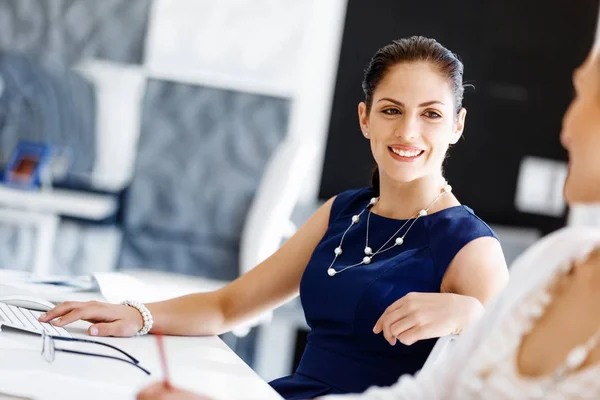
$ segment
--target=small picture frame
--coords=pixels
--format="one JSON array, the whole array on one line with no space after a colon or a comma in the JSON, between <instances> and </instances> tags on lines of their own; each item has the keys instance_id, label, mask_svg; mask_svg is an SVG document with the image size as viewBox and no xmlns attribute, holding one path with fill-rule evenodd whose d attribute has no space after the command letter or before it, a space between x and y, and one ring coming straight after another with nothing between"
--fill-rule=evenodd
<instances>
[{"instance_id":1,"label":"small picture frame","mask_svg":"<svg viewBox=\"0 0 600 400\"><path fill-rule=\"evenodd\" d=\"M51 149L49 144L20 141L16 146L11 155L8 162L4 168L3 179L4 184L21 188L30 189L35 189L41 187L41 179L43 172L50 162L51 156Z\"/></svg>"}]
</instances>

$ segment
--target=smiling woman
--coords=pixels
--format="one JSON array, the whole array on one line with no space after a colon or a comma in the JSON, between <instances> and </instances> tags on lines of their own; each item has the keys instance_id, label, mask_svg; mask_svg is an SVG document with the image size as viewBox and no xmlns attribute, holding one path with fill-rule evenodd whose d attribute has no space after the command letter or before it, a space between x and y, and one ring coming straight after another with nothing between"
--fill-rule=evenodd
<instances>
[{"instance_id":1,"label":"smiling woman","mask_svg":"<svg viewBox=\"0 0 600 400\"><path fill-rule=\"evenodd\" d=\"M376 381L378 386L395 381L400 370L415 372L422 366L434 342L428 339L459 332L475 318L464 299L485 303L507 283L507 273L500 246L493 232L453 195L442 174L442 164L449 146L457 142L464 128L466 111L462 106L463 88L462 82L463 66L456 56L433 39L413 37L396 41L377 52L366 69L363 84L365 99L358 106L359 123L364 136L368 139L377 164L372 187L338 194L331 207L328 232L315 250L302 279L300 291L307 320L312 329L306 349L296 374L273 382L273 386L287 398L306 398L322 393L358 392L368 381ZM322 264L329 260L328 277L323 276ZM386 348L374 334L380 334L392 348Z\"/></svg>"}]
</instances>

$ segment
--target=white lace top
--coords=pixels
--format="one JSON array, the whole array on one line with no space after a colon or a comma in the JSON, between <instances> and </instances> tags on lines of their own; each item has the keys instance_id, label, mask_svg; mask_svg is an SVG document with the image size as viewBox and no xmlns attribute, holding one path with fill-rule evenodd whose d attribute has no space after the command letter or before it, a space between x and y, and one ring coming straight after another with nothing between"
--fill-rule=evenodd
<instances>
[{"instance_id":1,"label":"white lace top","mask_svg":"<svg viewBox=\"0 0 600 400\"><path fill-rule=\"evenodd\" d=\"M530 329L537 316L541 315L545 306L550 300L546 290L556 276L575 260L586 257L588 253L600 244L600 230L592 228L570 227L551 234L533 246L515 262L511 269L511 280L508 287L492 303L483 319L457 341L442 361L420 372L416 377L404 376L391 388L372 388L363 394L325 397L332 400L397 400L401 399L422 400L461 400L478 399L493 400L516 399L541 399L548 400L571 399L600 399L600 363L569 374L564 378L556 382L550 377L533 378L519 376L516 359L522 338Z\"/></svg>"}]
</instances>

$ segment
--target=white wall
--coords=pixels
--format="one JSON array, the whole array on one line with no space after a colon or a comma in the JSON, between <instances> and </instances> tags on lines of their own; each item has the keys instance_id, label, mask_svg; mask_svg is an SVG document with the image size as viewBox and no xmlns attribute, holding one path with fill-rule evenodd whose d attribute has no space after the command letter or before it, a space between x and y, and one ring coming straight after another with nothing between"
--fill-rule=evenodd
<instances>
[{"instance_id":1,"label":"white wall","mask_svg":"<svg viewBox=\"0 0 600 400\"><path fill-rule=\"evenodd\" d=\"M313 4L312 0L230 0L223 2L207 0L155 0L151 14L146 50L145 66L154 74L189 80L208 85L285 97L293 96L298 69L299 50L306 35L307 19Z\"/></svg>"}]
</instances>

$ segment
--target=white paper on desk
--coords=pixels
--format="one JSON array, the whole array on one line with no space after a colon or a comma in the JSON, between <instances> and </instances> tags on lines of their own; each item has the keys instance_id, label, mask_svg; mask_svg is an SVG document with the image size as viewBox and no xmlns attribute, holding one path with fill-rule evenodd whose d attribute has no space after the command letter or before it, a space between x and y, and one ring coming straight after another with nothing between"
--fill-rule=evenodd
<instances>
[{"instance_id":1,"label":"white paper on desk","mask_svg":"<svg viewBox=\"0 0 600 400\"><path fill-rule=\"evenodd\" d=\"M135 398L136 389L123 386L64 376L56 374L38 371L25 372L8 372L4 371L0 377L0 392L27 397L37 400L53 400L57 399L66 400L80 400L84 398L87 400L103 400L107 399L116 400L130 400Z\"/></svg>"},{"instance_id":2,"label":"white paper on desk","mask_svg":"<svg viewBox=\"0 0 600 400\"><path fill-rule=\"evenodd\" d=\"M145 302L158 301L153 294L152 288L141 281L125 274L119 273L96 273L95 277L103 297L106 298L109 302L116 303L133 298L138 301Z\"/></svg>"},{"instance_id":3,"label":"white paper on desk","mask_svg":"<svg viewBox=\"0 0 600 400\"><path fill-rule=\"evenodd\" d=\"M117 303L125 300L132 299L145 303L166 300L172 298L202 291L203 288L189 286L185 287L169 285L168 283L162 283L159 285L149 285L138 279L129 275L119 272L107 272L105 273L96 273L94 275L103 297L110 302Z\"/></svg>"}]
</instances>

